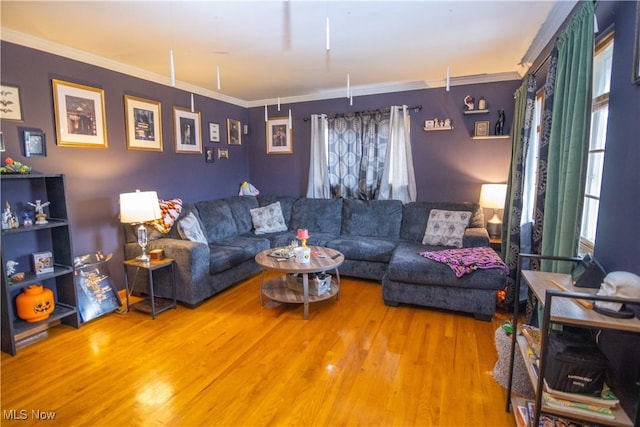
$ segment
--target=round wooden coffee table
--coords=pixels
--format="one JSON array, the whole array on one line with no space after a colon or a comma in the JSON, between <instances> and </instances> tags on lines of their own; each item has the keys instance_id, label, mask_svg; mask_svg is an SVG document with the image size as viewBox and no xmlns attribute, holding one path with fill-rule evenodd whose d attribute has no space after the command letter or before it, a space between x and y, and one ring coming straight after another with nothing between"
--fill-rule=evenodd
<instances>
[{"instance_id":1,"label":"round wooden coffee table","mask_svg":"<svg viewBox=\"0 0 640 427\"><path fill-rule=\"evenodd\" d=\"M330 248L310 246L311 254L310 263L298 263L294 257L286 259L270 256L277 248L268 249L257 254L255 258L256 263L263 268L261 283L261 303L263 295L272 300L287 303L304 303L304 319L308 320L309 303L325 300L335 296L339 299L340 279L338 268L344 261L344 255L336 250ZM319 295L309 295L309 274L323 272L335 269L336 277L336 283L332 280L329 290ZM264 276L266 270L281 272L289 274L297 273L302 275L302 292L293 291L288 285L286 275L272 279L265 283Z\"/></svg>"}]
</instances>

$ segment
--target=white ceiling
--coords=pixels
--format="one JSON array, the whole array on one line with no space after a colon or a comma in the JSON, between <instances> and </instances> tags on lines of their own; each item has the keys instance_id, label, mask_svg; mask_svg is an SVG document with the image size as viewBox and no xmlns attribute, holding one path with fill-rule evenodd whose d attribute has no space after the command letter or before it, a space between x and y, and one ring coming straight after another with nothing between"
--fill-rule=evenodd
<instances>
[{"instance_id":1,"label":"white ceiling","mask_svg":"<svg viewBox=\"0 0 640 427\"><path fill-rule=\"evenodd\" d=\"M1 0L2 39L69 57L164 84L170 84L170 51L173 51L176 87L248 107L274 103L279 97L283 103L346 96L347 74L354 96L403 90L444 86L448 68L452 85L520 78L575 4L575 0L495 1L218 1L11 1ZM330 51L326 49L327 17L329 21ZM216 88L219 67L221 88Z\"/></svg>"}]
</instances>

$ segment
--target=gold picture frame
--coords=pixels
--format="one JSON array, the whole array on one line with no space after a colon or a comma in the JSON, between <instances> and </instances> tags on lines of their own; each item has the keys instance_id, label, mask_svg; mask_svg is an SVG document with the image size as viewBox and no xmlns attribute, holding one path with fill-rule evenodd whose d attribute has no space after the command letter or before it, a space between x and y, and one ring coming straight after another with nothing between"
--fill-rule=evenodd
<instances>
[{"instance_id":1,"label":"gold picture frame","mask_svg":"<svg viewBox=\"0 0 640 427\"><path fill-rule=\"evenodd\" d=\"M173 108L174 116L174 131L175 151L176 153L199 154L203 154L203 148L201 128L201 115L199 111L192 111L188 109L174 106Z\"/></svg>"},{"instance_id":2,"label":"gold picture frame","mask_svg":"<svg viewBox=\"0 0 640 427\"><path fill-rule=\"evenodd\" d=\"M490 121L476 121L474 127L474 136L477 137L485 137L489 136Z\"/></svg>"},{"instance_id":3,"label":"gold picture frame","mask_svg":"<svg viewBox=\"0 0 640 427\"><path fill-rule=\"evenodd\" d=\"M161 103L159 102L128 95L124 95L127 142L127 149L132 150L138 150L163 152Z\"/></svg>"},{"instance_id":4,"label":"gold picture frame","mask_svg":"<svg viewBox=\"0 0 640 427\"><path fill-rule=\"evenodd\" d=\"M228 137L227 141L228 145L241 145L242 141L241 140L241 121L232 119L227 119L227 137Z\"/></svg>"},{"instance_id":5,"label":"gold picture frame","mask_svg":"<svg viewBox=\"0 0 640 427\"><path fill-rule=\"evenodd\" d=\"M293 149L292 130L289 125L289 117L281 117L277 118L269 119L266 124L266 148L267 154L293 154Z\"/></svg>"},{"instance_id":6,"label":"gold picture frame","mask_svg":"<svg viewBox=\"0 0 640 427\"><path fill-rule=\"evenodd\" d=\"M57 145L62 146L100 148L107 148L108 144L107 139L106 116L103 89L52 79Z\"/></svg>"}]
</instances>

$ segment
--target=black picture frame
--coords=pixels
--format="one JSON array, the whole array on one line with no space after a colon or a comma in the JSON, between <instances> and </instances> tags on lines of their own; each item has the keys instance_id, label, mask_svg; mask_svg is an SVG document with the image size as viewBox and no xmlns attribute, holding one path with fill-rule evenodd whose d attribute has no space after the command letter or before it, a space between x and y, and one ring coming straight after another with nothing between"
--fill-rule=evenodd
<instances>
[{"instance_id":1,"label":"black picture frame","mask_svg":"<svg viewBox=\"0 0 640 427\"><path fill-rule=\"evenodd\" d=\"M205 155L205 162L208 163L214 163L215 159L215 149L212 147L205 147L204 151Z\"/></svg>"},{"instance_id":2,"label":"black picture frame","mask_svg":"<svg viewBox=\"0 0 640 427\"><path fill-rule=\"evenodd\" d=\"M25 130L23 133L23 140L24 152L26 157L46 157L46 145L45 136L44 132L40 131L29 130Z\"/></svg>"},{"instance_id":3,"label":"black picture frame","mask_svg":"<svg viewBox=\"0 0 640 427\"><path fill-rule=\"evenodd\" d=\"M0 152L5 152L6 150L6 148L4 142L3 136L3 132L0 131Z\"/></svg>"},{"instance_id":4,"label":"black picture frame","mask_svg":"<svg viewBox=\"0 0 640 427\"><path fill-rule=\"evenodd\" d=\"M632 81L635 85L640 85L640 3L636 3L636 12L635 35L634 58L633 62Z\"/></svg>"}]
</instances>

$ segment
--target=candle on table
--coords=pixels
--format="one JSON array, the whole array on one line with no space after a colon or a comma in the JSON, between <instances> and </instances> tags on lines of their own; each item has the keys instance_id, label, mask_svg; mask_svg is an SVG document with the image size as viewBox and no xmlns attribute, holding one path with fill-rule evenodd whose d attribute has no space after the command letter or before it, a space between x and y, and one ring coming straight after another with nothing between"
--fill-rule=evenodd
<instances>
[{"instance_id":1,"label":"candle on table","mask_svg":"<svg viewBox=\"0 0 640 427\"><path fill-rule=\"evenodd\" d=\"M309 235L308 230L306 229L298 229L297 234L297 238L300 239L308 239Z\"/></svg>"}]
</instances>

